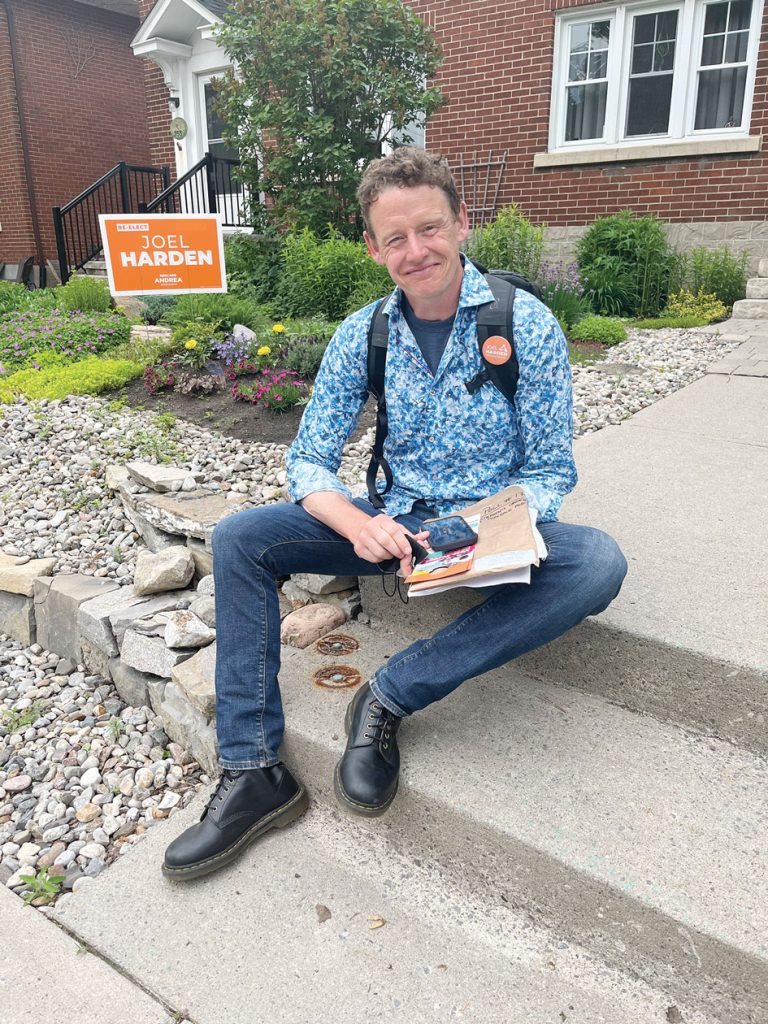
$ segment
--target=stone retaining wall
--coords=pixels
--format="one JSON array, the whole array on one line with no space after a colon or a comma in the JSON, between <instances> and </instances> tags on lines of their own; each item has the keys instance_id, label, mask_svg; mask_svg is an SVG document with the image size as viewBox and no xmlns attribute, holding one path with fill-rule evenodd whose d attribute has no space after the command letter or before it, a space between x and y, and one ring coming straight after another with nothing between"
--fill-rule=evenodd
<instances>
[{"instance_id":1,"label":"stone retaining wall","mask_svg":"<svg viewBox=\"0 0 768 1024\"><path fill-rule=\"evenodd\" d=\"M169 738L186 748L210 776L218 774L215 729L215 593L211 536L219 519L249 505L244 495L231 493L224 496L205 489L200 480L174 467L134 463L108 468L107 484L119 493L127 515L147 545L137 559L135 579L130 585L79 574L54 574L55 559L0 554L0 631L28 646L35 644L113 683L122 700L133 707L150 706L161 719ZM285 582L281 591L282 642L304 648L360 612L357 578L301 575Z\"/></svg>"}]
</instances>

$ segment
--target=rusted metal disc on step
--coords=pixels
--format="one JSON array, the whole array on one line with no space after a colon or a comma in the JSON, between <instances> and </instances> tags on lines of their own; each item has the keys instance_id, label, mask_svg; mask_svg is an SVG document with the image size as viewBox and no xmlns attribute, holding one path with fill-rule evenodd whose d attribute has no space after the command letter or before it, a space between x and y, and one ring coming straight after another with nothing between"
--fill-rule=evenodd
<instances>
[{"instance_id":1,"label":"rusted metal disc on step","mask_svg":"<svg viewBox=\"0 0 768 1024\"><path fill-rule=\"evenodd\" d=\"M352 637L341 634L329 634L316 642L315 648L318 653L328 655L337 656L351 653L359 649L359 643Z\"/></svg>"},{"instance_id":2,"label":"rusted metal disc on step","mask_svg":"<svg viewBox=\"0 0 768 1024\"><path fill-rule=\"evenodd\" d=\"M361 681L360 671L350 666L344 665L333 665L317 670L312 677L314 684L323 688L333 689L348 688L359 685Z\"/></svg>"}]
</instances>

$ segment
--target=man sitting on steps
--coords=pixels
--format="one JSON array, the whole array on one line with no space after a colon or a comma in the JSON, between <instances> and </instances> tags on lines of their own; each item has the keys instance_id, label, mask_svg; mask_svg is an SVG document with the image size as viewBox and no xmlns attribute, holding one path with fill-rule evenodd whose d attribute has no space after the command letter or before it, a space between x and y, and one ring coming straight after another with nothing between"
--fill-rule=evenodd
<instances>
[{"instance_id":1,"label":"man sitting on steps","mask_svg":"<svg viewBox=\"0 0 768 1024\"><path fill-rule=\"evenodd\" d=\"M403 719L451 693L458 685L555 639L585 618L605 609L621 588L627 565L615 542L599 530L557 522L558 506L577 481L572 455L572 396L567 344L552 313L528 292L517 290L514 306L514 341L520 375L513 404L490 381L471 394L465 385L482 369L477 340L477 309L494 300L484 276L459 251L468 234L467 212L444 159L407 146L368 166L358 190L370 256L386 268L397 287L388 300L389 336L385 377L389 428L385 452L395 480L382 510L352 496L336 476L343 449L366 403L368 334L373 305L347 318L330 341L299 431L286 459L292 502L240 512L220 521L213 534L217 629L216 708L221 777L201 819L168 846L162 870L172 878L191 879L229 863L262 833L293 821L308 806L305 790L279 758L284 722L279 686L280 622L276 577L297 573L378 575L381 561L399 559L402 573L410 572L412 556L408 536L424 541L423 520L451 513L516 483L536 512L549 557L532 571L530 586L510 584L487 588L487 599L429 637L392 656L354 695L346 714L347 746L334 774L337 799L350 812L371 816L383 813L397 794L399 768L397 733ZM482 748L462 752L463 757L482 757Z\"/></svg>"}]
</instances>

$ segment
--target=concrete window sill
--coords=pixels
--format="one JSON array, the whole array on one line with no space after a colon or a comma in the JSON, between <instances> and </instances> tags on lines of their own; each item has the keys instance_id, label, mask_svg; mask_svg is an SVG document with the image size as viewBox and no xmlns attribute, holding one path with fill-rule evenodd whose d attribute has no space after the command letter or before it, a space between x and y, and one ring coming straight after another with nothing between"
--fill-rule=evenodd
<instances>
[{"instance_id":1,"label":"concrete window sill","mask_svg":"<svg viewBox=\"0 0 768 1024\"><path fill-rule=\"evenodd\" d=\"M594 149L539 153L534 155L534 169L543 168L620 162L624 163L639 160L661 160L677 157L700 157L712 155L759 152L762 148L762 135L757 135L740 138L708 140L683 140L676 142L653 143L629 147L599 147Z\"/></svg>"}]
</instances>

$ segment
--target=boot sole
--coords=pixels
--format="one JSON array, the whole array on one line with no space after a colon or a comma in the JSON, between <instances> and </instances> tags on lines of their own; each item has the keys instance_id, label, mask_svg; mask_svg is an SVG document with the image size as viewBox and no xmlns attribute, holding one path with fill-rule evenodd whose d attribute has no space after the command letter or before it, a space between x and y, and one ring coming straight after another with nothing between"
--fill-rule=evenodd
<instances>
[{"instance_id":1,"label":"boot sole","mask_svg":"<svg viewBox=\"0 0 768 1024\"><path fill-rule=\"evenodd\" d=\"M375 817L382 816L388 809L396 797L399 786L399 777L394 790L386 802L380 805L373 806L361 804L351 799L344 790L339 773L339 761L334 772L334 790L337 800L344 808L357 815L365 817ZM345 732L348 736L351 727L352 705L354 701L350 701L346 711L344 724Z\"/></svg>"},{"instance_id":2,"label":"boot sole","mask_svg":"<svg viewBox=\"0 0 768 1024\"><path fill-rule=\"evenodd\" d=\"M257 822L236 841L223 851L215 856L185 867L174 868L162 863L162 873L167 877L178 880L191 880L211 873L229 864L239 857L250 845L264 834L274 828L284 828L302 815L309 807L309 799L305 788L301 787L295 796L287 803L276 809Z\"/></svg>"}]
</instances>

